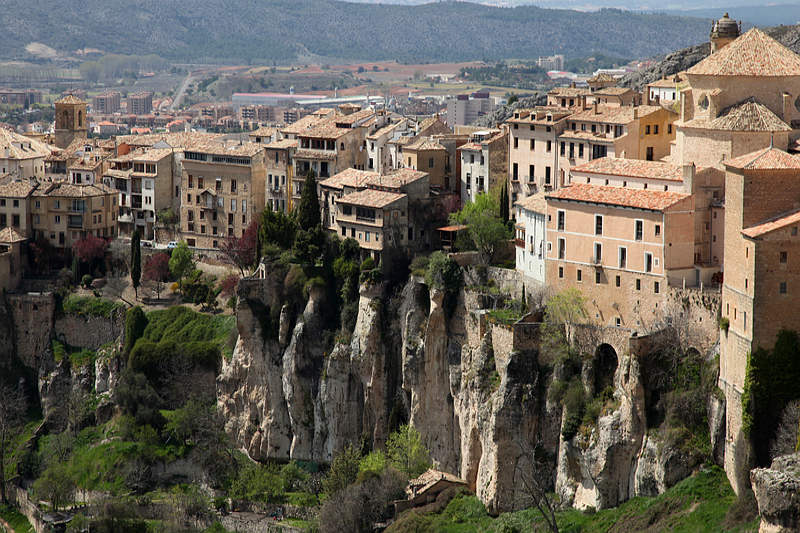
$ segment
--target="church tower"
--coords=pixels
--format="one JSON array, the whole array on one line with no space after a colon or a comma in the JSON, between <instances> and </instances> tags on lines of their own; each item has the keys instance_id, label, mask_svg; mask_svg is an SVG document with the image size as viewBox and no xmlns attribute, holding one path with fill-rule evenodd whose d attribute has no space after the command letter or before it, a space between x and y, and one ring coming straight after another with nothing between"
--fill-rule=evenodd
<instances>
[{"instance_id":1,"label":"church tower","mask_svg":"<svg viewBox=\"0 0 800 533\"><path fill-rule=\"evenodd\" d=\"M734 20L729 17L727 12L721 19L715 20L712 24L712 29L710 34L711 50L711 54L714 54L739 36L741 32L741 23Z\"/></svg>"},{"instance_id":2,"label":"church tower","mask_svg":"<svg viewBox=\"0 0 800 533\"><path fill-rule=\"evenodd\" d=\"M87 104L70 93L55 102L55 143L58 148L66 148L75 138L87 138L86 114Z\"/></svg>"}]
</instances>

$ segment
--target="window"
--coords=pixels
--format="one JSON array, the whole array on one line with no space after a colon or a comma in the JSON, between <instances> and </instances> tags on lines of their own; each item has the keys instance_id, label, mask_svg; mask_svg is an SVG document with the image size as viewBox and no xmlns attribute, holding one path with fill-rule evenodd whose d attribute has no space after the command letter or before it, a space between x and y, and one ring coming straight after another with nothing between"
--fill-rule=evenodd
<instances>
[{"instance_id":1,"label":"window","mask_svg":"<svg viewBox=\"0 0 800 533\"><path fill-rule=\"evenodd\" d=\"M534 181L535 171L535 166L533 165L529 165L529 182L533 182Z\"/></svg>"},{"instance_id":2,"label":"window","mask_svg":"<svg viewBox=\"0 0 800 533\"><path fill-rule=\"evenodd\" d=\"M583 143L578 144L579 150L578 156L579 158L583 158L584 156L584 147Z\"/></svg>"},{"instance_id":3,"label":"window","mask_svg":"<svg viewBox=\"0 0 800 533\"><path fill-rule=\"evenodd\" d=\"M788 253L785 251L781 251L780 254L780 263L787 263L788 257Z\"/></svg>"},{"instance_id":4,"label":"window","mask_svg":"<svg viewBox=\"0 0 800 533\"><path fill-rule=\"evenodd\" d=\"M236 193L237 189L237 181L235 180L231 180L230 188L231 192L232 193Z\"/></svg>"},{"instance_id":5,"label":"window","mask_svg":"<svg viewBox=\"0 0 800 533\"><path fill-rule=\"evenodd\" d=\"M780 282L779 287L779 293L782 294L787 294L787 282L783 281L785 282Z\"/></svg>"},{"instance_id":6,"label":"window","mask_svg":"<svg viewBox=\"0 0 800 533\"><path fill-rule=\"evenodd\" d=\"M434 168L434 158L429 158L428 165L429 168Z\"/></svg>"},{"instance_id":7,"label":"window","mask_svg":"<svg viewBox=\"0 0 800 533\"><path fill-rule=\"evenodd\" d=\"M643 237L643 221L641 220L636 220L635 223L635 240L637 241L641 241Z\"/></svg>"},{"instance_id":8,"label":"window","mask_svg":"<svg viewBox=\"0 0 800 533\"><path fill-rule=\"evenodd\" d=\"M345 236L346 238L346 227L342 227L341 230L342 236Z\"/></svg>"},{"instance_id":9,"label":"window","mask_svg":"<svg viewBox=\"0 0 800 533\"><path fill-rule=\"evenodd\" d=\"M558 259L564 259L565 257L565 239L559 237L558 242Z\"/></svg>"},{"instance_id":10,"label":"window","mask_svg":"<svg viewBox=\"0 0 800 533\"><path fill-rule=\"evenodd\" d=\"M552 141L548 140L547 142L546 149L547 152L551 152L552 145Z\"/></svg>"},{"instance_id":11,"label":"window","mask_svg":"<svg viewBox=\"0 0 800 533\"><path fill-rule=\"evenodd\" d=\"M601 215L595 215L595 235L602 235L603 233L603 216Z\"/></svg>"},{"instance_id":12,"label":"window","mask_svg":"<svg viewBox=\"0 0 800 533\"><path fill-rule=\"evenodd\" d=\"M653 261L653 257L651 253L647 252L645 252L644 259L645 266L644 268L645 272L652 272Z\"/></svg>"},{"instance_id":13,"label":"window","mask_svg":"<svg viewBox=\"0 0 800 533\"><path fill-rule=\"evenodd\" d=\"M517 179L518 181L518 163L514 162L516 163L513 163L512 172L512 179L516 181Z\"/></svg>"},{"instance_id":14,"label":"window","mask_svg":"<svg viewBox=\"0 0 800 533\"><path fill-rule=\"evenodd\" d=\"M595 263L600 263L602 258L602 244L600 243L595 243L594 246L594 259Z\"/></svg>"},{"instance_id":15,"label":"window","mask_svg":"<svg viewBox=\"0 0 800 533\"><path fill-rule=\"evenodd\" d=\"M653 126L653 134L658 135L659 131L659 127L657 123L656 125Z\"/></svg>"},{"instance_id":16,"label":"window","mask_svg":"<svg viewBox=\"0 0 800 533\"><path fill-rule=\"evenodd\" d=\"M660 289L660 283L658 282L654 282L654 293L657 294L659 293Z\"/></svg>"},{"instance_id":17,"label":"window","mask_svg":"<svg viewBox=\"0 0 800 533\"><path fill-rule=\"evenodd\" d=\"M620 287L621 285L621 277L620 275L616 275L615 278L615 285L616 287Z\"/></svg>"},{"instance_id":18,"label":"window","mask_svg":"<svg viewBox=\"0 0 800 533\"><path fill-rule=\"evenodd\" d=\"M635 282L635 287L637 291L640 291L641 289L641 279L637 278Z\"/></svg>"},{"instance_id":19,"label":"window","mask_svg":"<svg viewBox=\"0 0 800 533\"><path fill-rule=\"evenodd\" d=\"M560 209L557 213L557 230L560 231L564 231L565 227L565 211L561 210Z\"/></svg>"},{"instance_id":20,"label":"window","mask_svg":"<svg viewBox=\"0 0 800 533\"><path fill-rule=\"evenodd\" d=\"M545 184L550 184L551 182L551 167L547 166L545 169Z\"/></svg>"},{"instance_id":21,"label":"window","mask_svg":"<svg viewBox=\"0 0 800 533\"><path fill-rule=\"evenodd\" d=\"M559 278L563 278L564 276L564 271L563 267L559 267L558 270L558 276Z\"/></svg>"},{"instance_id":22,"label":"window","mask_svg":"<svg viewBox=\"0 0 800 533\"><path fill-rule=\"evenodd\" d=\"M646 125L645 130L645 135L649 135L651 132L651 127L650 125Z\"/></svg>"},{"instance_id":23,"label":"window","mask_svg":"<svg viewBox=\"0 0 800 533\"><path fill-rule=\"evenodd\" d=\"M619 247L618 250L618 266L623 269L626 268L627 258L627 249L624 247Z\"/></svg>"},{"instance_id":24,"label":"window","mask_svg":"<svg viewBox=\"0 0 800 533\"><path fill-rule=\"evenodd\" d=\"M621 319L620 317L616 317L615 320L615 326L617 327L621 327Z\"/></svg>"},{"instance_id":25,"label":"window","mask_svg":"<svg viewBox=\"0 0 800 533\"><path fill-rule=\"evenodd\" d=\"M566 150L566 143L563 141L561 141L560 144L560 156L565 156Z\"/></svg>"},{"instance_id":26,"label":"window","mask_svg":"<svg viewBox=\"0 0 800 533\"><path fill-rule=\"evenodd\" d=\"M598 269L595 273L595 282L596 284L600 284L601 282L601 274L599 270Z\"/></svg>"},{"instance_id":27,"label":"window","mask_svg":"<svg viewBox=\"0 0 800 533\"><path fill-rule=\"evenodd\" d=\"M518 147L518 142L519 140L516 136L514 139L514 148L517 149Z\"/></svg>"},{"instance_id":28,"label":"window","mask_svg":"<svg viewBox=\"0 0 800 533\"><path fill-rule=\"evenodd\" d=\"M654 233L656 237L660 236L661 232L660 224L656 224L654 227Z\"/></svg>"},{"instance_id":29,"label":"window","mask_svg":"<svg viewBox=\"0 0 800 533\"><path fill-rule=\"evenodd\" d=\"M59 224L61 223L61 219L60 215L55 215L55 224Z\"/></svg>"},{"instance_id":30,"label":"window","mask_svg":"<svg viewBox=\"0 0 800 533\"><path fill-rule=\"evenodd\" d=\"M230 208L232 212L235 212L236 210L236 203L237 205L236 199L231 199L231 206Z\"/></svg>"},{"instance_id":31,"label":"window","mask_svg":"<svg viewBox=\"0 0 800 533\"><path fill-rule=\"evenodd\" d=\"M535 150L535 139L530 139L530 150L533 151Z\"/></svg>"},{"instance_id":32,"label":"window","mask_svg":"<svg viewBox=\"0 0 800 533\"><path fill-rule=\"evenodd\" d=\"M18 214L13 214L12 217L12 225L15 227L19 227L20 225L20 215Z\"/></svg>"},{"instance_id":33,"label":"window","mask_svg":"<svg viewBox=\"0 0 800 533\"><path fill-rule=\"evenodd\" d=\"M576 272L576 278L578 282L581 282L582 280L582 270L580 269L579 268Z\"/></svg>"},{"instance_id":34,"label":"window","mask_svg":"<svg viewBox=\"0 0 800 533\"><path fill-rule=\"evenodd\" d=\"M188 187L186 188L193 188L193 177L192 175L188 175Z\"/></svg>"},{"instance_id":35,"label":"window","mask_svg":"<svg viewBox=\"0 0 800 533\"><path fill-rule=\"evenodd\" d=\"M654 148L650 146L646 147L646 160L649 161L653 161L654 159Z\"/></svg>"},{"instance_id":36,"label":"window","mask_svg":"<svg viewBox=\"0 0 800 533\"><path fill-rule=\"evenodd\" d=\"M668 134L672 134L672 124L668 124Z\"/></svg>"},{"instance_id":37,"label":"window","mask_svg":"<svg viewBox=\"0 0 800 533\"><path fill-rule=\"evenodd\" d=\"M15 199L14 201L13 199L13 207L18 208L19 206L19 200Z\"/></svg>"}]
</instances>

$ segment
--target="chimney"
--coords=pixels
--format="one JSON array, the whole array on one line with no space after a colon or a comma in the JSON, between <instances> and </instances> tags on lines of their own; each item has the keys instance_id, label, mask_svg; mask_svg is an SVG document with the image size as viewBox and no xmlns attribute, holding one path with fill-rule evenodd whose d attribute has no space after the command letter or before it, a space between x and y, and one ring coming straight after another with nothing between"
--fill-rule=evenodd
<instances>
[{"instance_id":1,"label":"chimney","mask_svg":"<svg viewBox=\"0 0 800 533\"><path fill-rule=\"evenodd\" d=\"M639 118L638 115L639 114L638 111L639 111L638 108L634 107L633 110L633 119L635 120Z\"/></svg>"},{"instance_id":2,"label":"chimney","mask_svg":"<svg viewBox=\"0 0 800 533\"><path fill-rule=\"evenodd\" d=\"M696 169L694 163L682 166L683 174L683 181L686 192L690 194L694 193L694 181Z\"/></svg>"},{"instance_id":3,"label":"chimney","mask_svg":"<svg viewBox=\"0 0 800 533\"><path fill-rule=\"evenodd\" d=\"M599 105L597 100L595 100L593 104L593 111L595 115L599 114Z\"/></svg>"}]
</instances>

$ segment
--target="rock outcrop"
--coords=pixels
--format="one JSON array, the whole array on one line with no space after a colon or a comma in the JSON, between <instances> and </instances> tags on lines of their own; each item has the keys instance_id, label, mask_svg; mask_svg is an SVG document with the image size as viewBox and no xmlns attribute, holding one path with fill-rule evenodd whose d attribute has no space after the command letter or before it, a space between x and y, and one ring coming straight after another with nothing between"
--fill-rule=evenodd
<instances>
[{"instance_id":1,"label":"rock outcrop","mask_svg":"<svg viewBox=\"0 0 800 533\"><path fill-rule=\"evenodd\" d=\"M750 473L750 481L758 504L759 514L761 518L760 533L781 533L795 532L800 530L800 452L775 458L769 468L755 468Z\"/></svg>"}]
</instances>

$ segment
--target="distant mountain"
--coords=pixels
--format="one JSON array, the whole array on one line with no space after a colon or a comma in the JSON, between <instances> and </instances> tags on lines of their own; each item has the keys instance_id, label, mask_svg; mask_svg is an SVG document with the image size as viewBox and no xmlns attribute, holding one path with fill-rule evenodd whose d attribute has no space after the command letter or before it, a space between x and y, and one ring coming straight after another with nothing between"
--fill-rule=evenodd
<instances>
[{"instance_id":1,"label":"distant mountain","mask_svg":"<svg viewBox=\"0 0 800 533\"><path fill-rule=\"evenodd\" d=\"M246 62L310 60L321 58L349 60L451 61L473 59L526 58L558 52L570 57L599 53L620 57L657 55L707 39L707 21L670 15L643 14L611 9L591 13L533 7L500 8L464 2L449 2L412 6L348 3L329 0L115 0L6 0L0 14L0 58L30 58L24 47L38 42L64 52L92 48L108 52L131 54L155 54L172 60Z\"/></svg>"},{"instance_id":2,"label":"distant mountain","mask_svg":"<svg viewBox=\"0 0 800 533\"><path fill-rule=\"evenodd\" d=\"M724 11L729 13L730 17L742 21L747 25L765 26L792 25L800 23L800 4L782 4L780 5L738 6L721 8L704 8L658 11L666 14L690 16L710 20L720 17Z\"/></svg>"}]
</instances>

